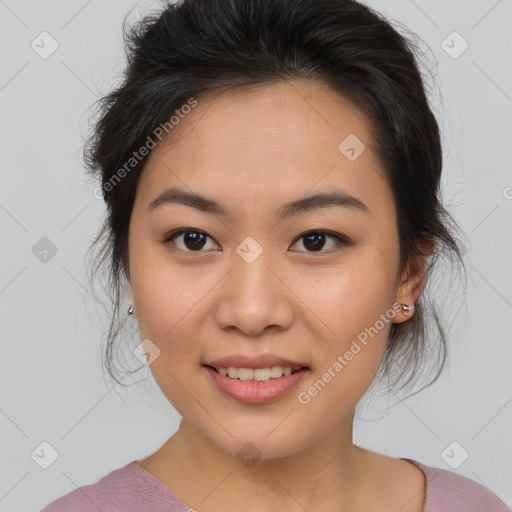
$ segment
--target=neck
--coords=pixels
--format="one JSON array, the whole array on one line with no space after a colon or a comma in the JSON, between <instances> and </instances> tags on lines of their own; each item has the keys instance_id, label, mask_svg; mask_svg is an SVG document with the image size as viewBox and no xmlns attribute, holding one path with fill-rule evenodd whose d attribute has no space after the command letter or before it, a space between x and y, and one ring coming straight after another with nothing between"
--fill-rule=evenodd
<instances>
[{"instance_id":1,"label":"neck","mask_svg":"<svg viewBox=\"0 0 512 512\"><path fill-rule=\"evenodd\" d=\"M160 459L159 472L166 475L161 479L188 505L201 510L243 510L247 511L268 509L295 510L317 510L322 503L331 509L347 506L354 502L363 487L365 471L363 458L364 451L352 443L352 421L335 428L324 438L309 446L303 451L275 459L259 459L251 445L246 445L247 458L228 454L195 429L183 419L179 429L159 450Z\"/></svg>"}]
</instances>

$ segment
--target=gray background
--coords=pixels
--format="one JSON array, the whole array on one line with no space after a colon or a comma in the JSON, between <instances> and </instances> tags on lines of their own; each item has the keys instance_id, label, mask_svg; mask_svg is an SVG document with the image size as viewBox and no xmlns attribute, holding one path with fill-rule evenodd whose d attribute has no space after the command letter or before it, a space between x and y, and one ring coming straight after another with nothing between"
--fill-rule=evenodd
<instances>
[{"instance_id":1,"label":"gray background","mask_svg":"<svg viewBox=\"0 0 512 512\"><path fill-rule=\"evenodd\" d=\"M0 222L2 227L0 298L2 347L0 411L0 511L33 511L77 487L96 481L110 471L155 450L177 429L179 417L151 381L127 390L104 381L101 368L101 338L107 319L90 294L84 263L85 253L103 217L103 204L91 193L96 185L84 180L80 153L90 105L116 83L117 73L122 69L121 22L131 8L133 20L158 3L88 0L32 1L0 0L1 66L0 70L1 144ZM465 260L469 273L467 299L454 322L451 334L451 367L431 389L389 409L377 400L355 426L354 441L363 446L392 456L413 458L429 465L452 470L482 483L512 506L512 280L511 263L512 176L510 162L512 95L511 0L454 1L390 0L368 4L418 33L432 50L429 67L434 65L437 82L432 99L442 129L445 154L444 198L467 236ZM44 59L30 46L45 30L59 43L56 52ZM45 470L35 453L52 453L40 443L49 442L59 457ZM51 240L58 252L37 255L43 236ZM459 57L463 43L455 31L470 45ZM448 460L458 462L456 470L447 465ZM470 455L462 464L463 449ZM51 48L48 38L43 48Z\"/></svg>"}]
</instances>

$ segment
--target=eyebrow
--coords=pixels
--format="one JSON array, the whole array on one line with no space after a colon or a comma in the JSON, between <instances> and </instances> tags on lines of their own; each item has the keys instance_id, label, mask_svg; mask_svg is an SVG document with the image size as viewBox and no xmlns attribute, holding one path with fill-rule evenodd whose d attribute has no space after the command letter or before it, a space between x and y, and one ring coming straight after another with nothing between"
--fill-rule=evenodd
<instances>
[{"instance_id":1,"label":"eyebrow","mask_svg":"<svg viewBox=\"0 0 512 512\"><path fill-rule=\"evenodd\" d=\"M360 200L340 190L335 190L328 193L321 193L299 199L289 203L279 208L277 212L277 219L280 220L290 216L315 210L336 206L366 213L370 212L368 206ZM229 217L228 211L220 204L216 201L210 198L176 188L169 188L154 199L148 206L147 213L149 213L158 207L165 204L182 204L207 213L223 215Z\"/></svg>"}]
</instances>

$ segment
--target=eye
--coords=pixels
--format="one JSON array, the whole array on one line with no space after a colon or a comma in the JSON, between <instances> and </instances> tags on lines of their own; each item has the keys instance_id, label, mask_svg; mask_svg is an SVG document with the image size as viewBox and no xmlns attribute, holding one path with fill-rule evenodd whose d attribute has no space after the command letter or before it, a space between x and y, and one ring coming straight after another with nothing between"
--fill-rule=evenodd
<instances>
[{"instance_id":1,"label":"eye","mask_svg":"<svg viewBox=\"0 0 512 512\"><path fill-rule=\"evenodd\" d=\"M171 244L175 246L179 249L186 252L207 252L202 250L207 244L207 239L214 240L210 236L203 231L193 228L181 228L171 233L161 242L165 245ZM349 243L347 239L339 234L323 230L317 230L304 233L297 237L294 246L299 240L304 240L302 245L306 248L306 252L332 252L332 249L339 245L346 245ZM327 250L322 251L325 247L327 238L334 241ZM182 243L175 242L176 239Z\"/></svg>"},{"instance_id":2,"label":"eye","mask_svg":"<svg viewBox=\"0 0 512 512\"><path fill-rule=\"evenodd\" d=\"M162 241L163 244L167 245L171 243L176 246L181 250L188 252L206 252L200 250L205 247L207 239L214 240L204 232L200 230L192 228L182 228L173 232ZM181 245L174 240L183 236Z\"/></svg>"},{"instance_id":3,"label":"eye","mask_svg":"<svg viewBox=\"0 0 512 512\"><path fill-rule=\"evenodd\" d=\"M346 238L338 234L323 230L317 230L315 231L310 231L301 235L296 239L297 241L303 240L303 245L308 250L305 252L332 252L332 249L339 245L345 245L349 243ZM336 243L332 243L328 250L322 251L328 238L333 239Z\"/></svg>"}]
</instances>

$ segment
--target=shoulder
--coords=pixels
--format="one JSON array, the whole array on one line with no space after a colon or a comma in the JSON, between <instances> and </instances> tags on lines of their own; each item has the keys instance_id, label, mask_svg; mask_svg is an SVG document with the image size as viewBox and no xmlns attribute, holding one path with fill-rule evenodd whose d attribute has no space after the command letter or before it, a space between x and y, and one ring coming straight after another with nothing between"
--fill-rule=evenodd
<instances>
[{"instance_id":1,"label":"shoulder","mask_svg":"<svg viewBox=\"0 0 512 512\"><path fill-rule=\"evenodd\" d=\"M412 459L402 459L412 463L424 471L427 479L427 485L424 512L453 512L457 511L472 512L509 512L510 510L505 503L483 485L469 478L447 470L428 466Z\"/></svg>"},{"instance_id":2,"label":"shoulder","mask_svg":"<svg viewBox=\"0 0 512 512\"><path fill-rule=\"evenodd\" d=\"M150 509L160 512L178 512L183 510L173 494L158 480L138 466L137 461L132 461L124 466L114 470L94 483L77 488L46 506L39 512L99 512L138 512Z\"/></svg>"}]
</instances>

